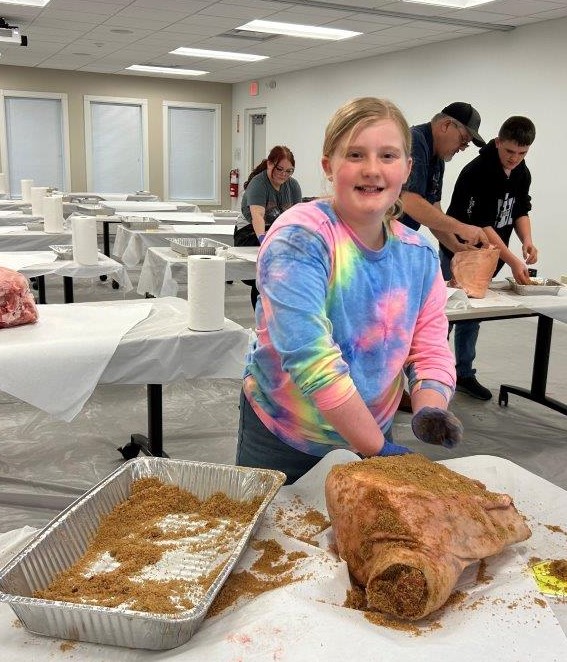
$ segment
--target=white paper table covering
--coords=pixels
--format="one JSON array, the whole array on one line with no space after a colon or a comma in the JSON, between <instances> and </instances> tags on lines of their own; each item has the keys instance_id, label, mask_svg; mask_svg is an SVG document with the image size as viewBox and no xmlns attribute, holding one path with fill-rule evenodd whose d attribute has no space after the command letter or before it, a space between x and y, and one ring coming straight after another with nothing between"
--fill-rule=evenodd
<instances>
[{"instance_id":1,"label":"white paper table covering","mask_svg":"<svg viewBox=\"0 0 567 662\"><path fill-rule=\"evenodd\" d=\"M563 287L560 291L558 295L554 296L550 295L534 295L526 296L516 295L520 300L522 305L534 311L545 315L563 323L567 323L567 287Z\"/></svg>"},{"instance_id":2,"label":"white paper table covering","mask_svg":"<svg viewBox=\"0 0 567 662\"><path fill-rule=\"evenodd\" d=\"M121 225L117 226L114 244L111 253L129 267L134 267L143 261L148 247L153 246L170 247L168 239L179 237L204 237L213 239L229 245L233 243L234 225L218 225L214 224L203 226L186 225L162 225L159 229L143 231L137 230L131 230Z\"/></svg>"},{"instance_id":3,"label":"white paper table covering","mask_svg":"<svg viewBox=\"0 0 567 662\"><path fill-rule=\"evenodd\" d=\"M234 257L256 263L257 261L259 251L259 247L252 246L250 247L230 247L227 252Z\"/></svg>"},{"instance_id":4,"label":"white paper table covering","mask_svg":"<svg viewBox=\"0 0 567 662\"><path fill-rule=\"evenodd\" d=\"M215 224L215 219L211 213L195 212L181 212L177 211L167 212L146 212L142 211L138 212L125 212L117 211L116 215L121 217L126 220L130 217L137 218L150 218L161 222L185 224Z\"/></svg>"},{"instance_id":5,"label":"white paper table covering","mask_svg":"<svg viewBox=\"0 0 567 662\"><path fill-rule=\"evenodd\" d=\"M43 231L29 231L25 227L16 229L10 228L4 228L0 226L0 251L4 252L15 251L25 251L48 250L50 245L60 245L71 244L71 232L55 233L46 233ZM13 232L3 232L7 229L13 229Z\"/></svg>"},{"instance_id":6,"label":"white paper table covering","mask_svg":"<svg viewBox=\"0 0 567 662\"><path fill-rule=\"evenodd\" d=\"M117 212L121 211L126 212L132 212L139 211L143 212L156 211L177 211L179 206L175 203L173 203L154 201L111 201L107 202L103 201L101 203L102 206L112 208Z\"/></svg>"},{"instance_id":7,"label":"white paper table covering","mask_svg":"<svg viewBox=\"0 0 567 662\"><path fill-rule=\"evenodd\" d=\"M33 262L20 266L17 270L28 278L51 274L65 277L90 279L97 278L103 275L112 275L113 280L117 282L120 288L129 291L133 288L130 277L124 265L109 257L99 252L97 264L93 265L82 265L72 260L58 260L56 254L52 251L36 251L25 254L26 252L0 253L0 266L4 255L12 255L14 264L20 263L15 256L23 255L22 262L26 260L25 256L32 256L36 254L46 256L43 260L33 258Z\"/></svg>"},{"instance_id":8,"label":"white paper table covering","mask_svg":"<svg viewBox=\"0 0 567 662\"><path fill-rule=\"evenodd\" d=\"M94 389L123 335L150 313L151 303L140 306L113 308L94 306L79 306L71 304L56 304L39 306L39 319L37 323L2 330L2 342L0 346L0 389L33 405L62 420L71 421L80 410Z\"/></svg>"},{"instance_id":9,"label":"white paper table covering","mask_svg":"<svg viewBox=\"0 0 567 662\"><path fill-rule=\"evenodd\" d=\"M28 267L33 267L37 265L45 265L54 262L57 257L53 251L40 251L26 252L22 251L20 252L0 252L0 266L19 271Z\"/></svg>"},{"instance_id":10,"label":"white paper table covering","mask_svg":"<svg viewBox=\"0 0 567 662\"><path fill-rule=\"evenodd\" d=\"M35 216L31 214L25 214L21 211L11 212L4 212L0 211L0 227L11 226L21 226L26 223L33 222L41 221L44 219L40 216ZM7 216L3 214L11 214Z\"/></svg>"},{"instance_id":11,"label":"white paper table covering","mask_svg":"<svg viewBox=\"0 0 567 662\"><path fill-rule=\"evenodd\" d=\"M157 297L177 296L180 286L187 287L187 259L169 248L159 247L148 247L138 280L137 292L143 296L147 293ZM227 281L235 281L255 278L256 270L254 262L230 257L226 260L226 271L225 276Z\"/></svg>"},{"instance_id":12,"label":"white paper table covering","mask_svg":"<svg viewBox=\"0 0 567 662\"><path fill-rule=\"evenodd\" d=\"M124 337L100 379L101 383L141 384L174 382L181 379L193 379L198 377L241 379L244 371L244 361L252 332L231 320L225 318L223 330L213 332L196 332L188 328L188 315L189 305L186 299L174 297L152 299L152 310L148 318L134 328ZM144 300L129 300L121 302L104 302L108 306L143 305Z\"/></svg>"},{"instance_id":13,"label":"white paper table covering","mask_svg":"<svg viewBox=\"0 0 567 662\"><path fill-rule=\"evenodd\" d=\"M296 662L341 662L358 659L374 662L441 662L477 662L482 659L503 662L559 662L567 659L567 605L541 595L525 570L529 557L564 558L564 534L549 531L547 523L567 528L567 492L506 460L490 456L466 457L442 462L452 469L484 482L489 489L511 494L519 510L526 515L533 532L532 538L487 561L487 573L494 578L487 584L464 584L461 589L470 595L465 601L433 618L442 627L423 631L418 638L410 633L381 627L368 622L360 612L342 607L349 582L346 567L329 549L328 531L318 536L319 548L286 536L278 525L276 512L292 508L298 498L304 506L326 513L323 489L324 479L331 464L359 459L347 451L335 451L296 484L281 489L260 525L256 537L277 540L287 552L300 551L308 554L299 564L298 574L306 577L298 582L238 604L205 621L189 642L181 647L162 652L121 649L76 642L70 654L82 661L126 662L147 659L200 661L205 660L225 661L240 660ZM0 607L0 643L4 660L17 662L33 655L34 660L48 661L61 655L61 640L37 636L14 624L14 614L6 604ZM31 530L25 528L9 532L0 539L0 558L8 559L31 538ZM248 548L234 572L249 568L259 554ZM547 601L547 608L535 603L535 599Z\"/></svg>"},{"instance_id":14,"label":"white paper table covering","mask_svg":"<svg viewBox=\"0 0 567 662\"><path fill-rule=\"evenodd\" d=\"M27 230L26 226L24 225L15 225L11 226L0 226L0 234L9 234L26 232Z\"/></svg>"}]
</instances>

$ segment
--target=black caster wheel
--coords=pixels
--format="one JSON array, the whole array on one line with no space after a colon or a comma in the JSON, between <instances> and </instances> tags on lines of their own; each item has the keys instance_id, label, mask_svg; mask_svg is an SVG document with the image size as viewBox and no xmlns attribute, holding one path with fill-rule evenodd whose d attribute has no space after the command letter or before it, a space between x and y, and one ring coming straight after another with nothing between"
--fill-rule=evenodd
<instances>
[{"instance_id":1,"label":"black caster wheel","mask_svg":"<svg viewBox=\"0 0 567 662\"><path fill-rule=\"evenodd\" d=\"M508 395L506 392L502 393L502 391L499 395L499 399L498 402L499 406L503 407L504 406L508 406Z\"/></svg>"},{"instance_id":2,"label":"black caster wheel","mask_svg":"<svg viewBox=\"0 0 567 662\"><path fill-rule=\"evenodd\" d=\"M112 289L119 289L120 285L117 281L113 280L112 283Z\"/></svg>"},{"instance_id":3,"label":"black caster wheel","mask_svg":"<svg viewBox=\"0 0 567 662\"><path fill-rule=\"evenodd\" d=\"M136 443L132 441L117 449L122 455L125 460L133 459L133 458L137 457L140 451L140 446Z\"/></svg>"},{"instance_id":4,"label":"black caster wheel","mask_svg":"<svg viewBox=\"0 0 567 662\"><path fill-rule=\"evenodd\" d=\"M99 279L103 282L105 282L107 280L108 276L106 275L103 275L99 276Z\"/></svg>"}]
</instances>

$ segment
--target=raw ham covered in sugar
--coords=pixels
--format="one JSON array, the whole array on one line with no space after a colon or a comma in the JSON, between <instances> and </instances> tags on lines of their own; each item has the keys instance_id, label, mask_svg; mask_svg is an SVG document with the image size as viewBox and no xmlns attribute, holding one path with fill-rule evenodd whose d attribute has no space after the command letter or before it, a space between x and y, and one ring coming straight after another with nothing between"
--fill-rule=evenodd
<instances>
[{"instance_id":1,"label":"raw ham covered in sugar","mask_svg":"<svg viewBox=\"0 0 567 662\"><path fill-rule=\"evenodd\" d=\"M33 296L30 291L27 279L21 274L16 271L6 268L0 266L0 328L12 327L36 322L38 318L38 313Z\"/></svg>"},{"instance_id":2,"label":"raw ham covered in sugar","mask_svg":"<svg viewBox=\"0 0 567 662\"><path fill-rule=\"evenodd\" d=\"M417 620L440 608L449 598L463 569L476 561L501 552L505 547L528 538L532 534L508 495L490 492L481 484L417 454L370 458L363 461L334 466L328 474L325 487L327 507L340 557L345 560L352 576L365 589L368 608L408 620Z\"/></svg>"},{"instance_id":3,"label":"raw ham covered in sugar","mask_svg":"<svg viewBox=\"0 0 567 662\"><path fill-rule=\"evenodd\" d=\"M500 251L495 247L485 248L462 251L455 254L451 261L451 270L453 277L449 284L450 286L463 289L467 295L472 298L484 298L487 289L497 265Z\"/></svg>"}]
</instances>

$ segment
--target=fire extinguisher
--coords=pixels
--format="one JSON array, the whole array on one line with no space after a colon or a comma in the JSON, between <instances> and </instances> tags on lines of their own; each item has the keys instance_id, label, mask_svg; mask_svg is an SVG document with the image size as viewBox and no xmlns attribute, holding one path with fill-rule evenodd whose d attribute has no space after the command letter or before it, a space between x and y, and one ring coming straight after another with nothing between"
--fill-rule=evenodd
<instances>
[{"instance_id":1,"label":"fire extinguisher","mask_svg":"<svg viewBox=\"0 0 567 662\"><path fill-rule=\"evenodd\" d=\"M231 198L237 198L239 194L239 170L236 168L230 171L230 178L229 193Z\"/></svg>"}]
</instances>

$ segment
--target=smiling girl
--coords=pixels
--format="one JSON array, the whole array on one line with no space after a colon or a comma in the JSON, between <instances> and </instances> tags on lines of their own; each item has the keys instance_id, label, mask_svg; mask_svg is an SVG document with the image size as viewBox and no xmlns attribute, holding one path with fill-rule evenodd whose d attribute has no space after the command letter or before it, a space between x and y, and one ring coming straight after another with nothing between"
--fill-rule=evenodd
<instances>
[{"instance_id":1,"label":"smiling girl","mask_svg":"<svg viewBox=\"0 0 567 662\"><path fill-rule=\"evenodd\" d=\"M455 385L454 361L447 342L446 290L436 253L424 237L395 221L401 212L400 191L411 170L411 135L405 118L392 102L374 98L359 98L338 109L326 129L321 166L335 189L332 197L294 206L279 217L266 235L258 259L257 279L260 297L256 311L257 336L248 354L241 403L237 465L279 469L287 474L288 483L294 482L332 449L346 448L365 456L400 454L410 451L391 442L391 426L402 392L404 371L408 378L414 413L413 430L421 440L450 447L460 440L463 428L446 410Z\"/></svg>"}]
</instances>

